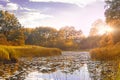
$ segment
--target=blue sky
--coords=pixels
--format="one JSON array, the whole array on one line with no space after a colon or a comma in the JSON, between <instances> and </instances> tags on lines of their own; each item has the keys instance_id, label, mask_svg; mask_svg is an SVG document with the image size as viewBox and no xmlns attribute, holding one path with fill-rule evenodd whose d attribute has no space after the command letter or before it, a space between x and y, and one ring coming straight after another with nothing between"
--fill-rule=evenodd
<instances>
[{"instance_id":1,"label":"blue sky","mask_svg":"<svg viewBox=\"0 0 120 80\"><path fill-rule=\"evenodd\" d=\"M92 24L95 20L100 19L104 20L105 19L104 14L104 4L105 6L104 0L0 0L0 9L3 10L7 10L11 12L12 13L14 13L19 20L21 24L25 27L30 27L32 28L40 26L49 26L53 27L57 29L60 29L61 27L68 26L74 26L77 30L81 29L85 35L88 35Z\"/></svg>"}]
</instances>

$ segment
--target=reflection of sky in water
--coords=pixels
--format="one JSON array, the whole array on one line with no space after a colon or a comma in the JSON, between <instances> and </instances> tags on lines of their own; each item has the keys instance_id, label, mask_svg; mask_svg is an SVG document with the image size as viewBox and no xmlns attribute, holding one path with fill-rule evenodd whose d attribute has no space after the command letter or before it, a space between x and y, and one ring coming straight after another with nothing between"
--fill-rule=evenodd
<instances>
[{"instance_id":1,"label":"reflection of sky in water","mask_svg":"<svg viewBox=\"0 0 120 80\"><path fill-rule=\"evenodd\" d=\"M57 56L53 57L33 58L31 60L25 59L27 58L22 58L20 63L18 64L8 64L0 66L0 80L105 80L103 79L112 80L116 80L116 76L118 71L118 63L120 62L114 61L103 61L105 62L97 61L91 61L88 53L74 52L65 52L65 55L63 52L63 55L56 57Z\"/></svg>"},{"instance_id":2,"label":"reflection of sky in water","mask_svg":"<svg viewBox=\"0 0 120 80\"><path fill-rule=\"evenodd\" d=\"M84 64L80 69L72 73L64 73L59 70L55 72L51 73L39 73L38 71L32 72L29 74L28 75L25 80L91 80L91 78L90 78L87 66L87 64Z\"/></svg>"}]
</instances>

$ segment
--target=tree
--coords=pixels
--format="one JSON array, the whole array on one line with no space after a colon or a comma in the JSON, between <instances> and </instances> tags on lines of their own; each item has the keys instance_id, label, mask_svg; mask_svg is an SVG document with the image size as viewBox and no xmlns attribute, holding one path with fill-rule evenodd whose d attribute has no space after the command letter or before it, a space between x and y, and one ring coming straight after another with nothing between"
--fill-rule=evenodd
<instances>
[{"instance_id":1,"label":"tree","mask_svg":"<svg viewBox=\"0 0 120 80\"><path fill-rule=\"evenodd\" d=\"M114 30L113 34L112 32L112 37L111 38L114 44L115 44L120 41L120 0L106 0L106 9L105 13L106 19L107 24L111 26Z\"/></svg>"},{"instance_id":2,"label":"tree","mask_svg":"<svg viewBox=\"0 0 120 80\"><path fill-rule=\"evenodd\" d=\"M7 41L11 43L13 43L17 42L15 43L20 45L20 43L23 44L24 44L24 38L19 38L24 36L22 30L21 32L22 27L18 20L17 19L14 15L15 14L11 14L7 11L2 11L1 9L0 14L0 33L4 35L6 37ZM22 43L21 42L22 40Z\"/></svg>"},{"instance_id":3,"label":"tree","mask_svg":"<svg viewBox=\"0 0 120 80\"><path fill-rule=\"evenodd\" d=\"M26 40L27 40L29 35L34 31L34 28L23 28L23 31L25 38L25 42L28 42Z\"/></svg>"},{"instance_id":4,"label":"tree","mask_svg":"<svg viewBox=\"0 0 120 80\"><path fill-rule=\"evenodd\" d=\"M99 41L101 40L101 36L88 36L87 38L83 38L80 43L80 49L92 49L98 47L99 47Z\"/></svg>"},{"instance_id":5,"label":"tree","mask_svg":"<svg viewBox=\"0 0 120 80\"><path fill-rule=\"evenodd\" d=\"M9 43L13 45L24 45L25 40L24 39L23 29L18 29L20 30L15 30L11 32L8 38L9 38Z\"/></svg>"},{"instance_id":6,"label":"tree","mask_svg":"<svg viewBox=\"0 0 120 80\"><path fill-rule=\"evenodd\" d=\"M48 27L39 27L35 29L28 37L26 41L27 44L38 45L45 46L49 46L49 47L53 45L54 45L55 41L56 41L57 31L56 29Z\"/></svg>"},{"instance_id":7,"label":"tree","mask_svg":"<svg viewBox=\"0 0 120 80\"><path fill-rule=\"evenodd\" d=\"M106 35L102 35L102 37L100 41L99 40L99 45L100 47L104 47L112 45L113 43L112 38L111 40L112 35L108 34L110 35L104 34Z\"/></svg>"},{"instance_id":8,"label":"tree","mask_svg":"<svg viewBox=\"0 0 120 80\"><path fill-rule=\"evenodd\" d=\"M106 25L105 22L100 19L98 19L92 24L91 28L92 27L90 30L89 36L97 36L105 34L104 33L104 31L103 33L101 29L104 29Z\"/></svg>"},{"instance_id":9,"label":"tree","mask_svg":"<svg viewBox=\"0 0 120 80\"><path fill-rule=\"evenodd\" d=\"M7 39L6 38L4 34L0 34L0 44L3 45L8 45Z\"/></svg>"}]
</instances>

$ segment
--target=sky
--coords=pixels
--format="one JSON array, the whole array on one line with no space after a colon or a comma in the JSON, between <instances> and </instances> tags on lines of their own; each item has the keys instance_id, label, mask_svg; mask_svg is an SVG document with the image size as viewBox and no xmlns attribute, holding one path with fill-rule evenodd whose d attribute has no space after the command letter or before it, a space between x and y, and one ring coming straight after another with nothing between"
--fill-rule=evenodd
<instances>
[{"instance_id":1,"label":"sky","mask_svg":"<svg viewBox=\"0 0 120 80\"><path fill-rule=\"evenodd\" d=\"M19 21L22 25L22 26L26 27L33 28L41 26L47 26L55 28L58 30L62 27L69 26L74 26L76 30L80 30L81 29L85 35L88 35L91 27L92 23L98 19L102 19L103 21L105 20L104 13L105 9L104 8L104 4L105 6L104 0L0 0L0 10L6 10L10 12L15 14Z\"/></svg>"}]
</instances>

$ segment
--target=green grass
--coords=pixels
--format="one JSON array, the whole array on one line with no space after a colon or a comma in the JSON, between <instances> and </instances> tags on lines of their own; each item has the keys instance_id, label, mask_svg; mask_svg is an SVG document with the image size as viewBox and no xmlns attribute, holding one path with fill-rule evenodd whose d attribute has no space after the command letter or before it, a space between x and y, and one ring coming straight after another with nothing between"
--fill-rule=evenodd
<instances>
[{"instance_id":1,"label":"green grass","mask_svg":"<svg viewBox=\"0 0 120 80\"><path fill-rule=\"evenodd\" d=\"M90 51L91 55L91 58L95 60L113 60L120 59L120 45L118 44L116 45L110 46L98 48L93 49Z\"/></svg>"},{"instance_id":2,"label":"green grass","mask_svg":"<svg viewBox=\"0 0 120 80\"><path fill-rule=\"evenodd\" d=\"M61 50L56 48L48 48L37 46L2 46L1 44L0 49L0 61L3 61L8 62L6 61L17 62L18 60L18 58L25 57L37 57L50 56L61 55Z\"/></svg>"}]
</instances>

